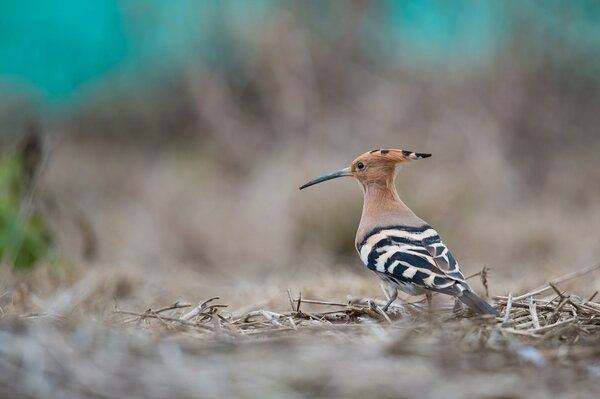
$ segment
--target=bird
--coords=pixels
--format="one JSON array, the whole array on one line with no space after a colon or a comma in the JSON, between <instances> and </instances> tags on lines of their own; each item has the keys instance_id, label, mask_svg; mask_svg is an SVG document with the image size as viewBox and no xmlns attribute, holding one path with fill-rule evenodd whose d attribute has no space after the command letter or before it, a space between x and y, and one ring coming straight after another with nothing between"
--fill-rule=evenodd
<instances>
[{"instance_id":1,"label":"bird","mask_svg":"<svg viewBox=\"0 0 600 399\"><path fill-rule=\"evenodd\" d=\"M388 308L397 299L398 289L410 295L425 295L431 312L431 301L433 293L442 293L453 297L466 305L478 314L498 315L498 311L476 294L467 282L456 260L441 239L437 231L412 211L399 197L395 184L397 166L403 163L431 157L431 154L396 149L376 149L360 155L347 167L316 178L299 187L300 190L330 180L342 177L354 177L359 183L364 195L363 209L355 240L355 247L363 263L381 279L381 285L388 299L382 310L387 312Z\"/></svg>"}]
</instances>

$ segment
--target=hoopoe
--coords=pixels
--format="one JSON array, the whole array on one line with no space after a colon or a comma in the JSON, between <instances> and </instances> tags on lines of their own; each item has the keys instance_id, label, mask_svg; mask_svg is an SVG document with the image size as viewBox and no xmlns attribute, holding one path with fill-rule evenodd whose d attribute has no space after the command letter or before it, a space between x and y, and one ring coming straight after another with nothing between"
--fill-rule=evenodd
<instances>
[{"instance_id":1,"label":"hoopoe","mask_svg":"<svg viewBox=\"0 0 600 399\"><path fill-rule=\"evenodd\" d=\"M388 298L384 311L396 300L399 289L411 295L425 294L430 307L432 294L436 292L453 296L478 313L495 315L499 313L475 293L468 284L457 262L433 228L417 216L401 201L395 187L396 168L399 163L430 157L430 154L394 149L378 149L363 154L354 160L349 167L319 177L301 186L300 190L328 180L346 176L352 176L357 179L364 193L364 200L362 214L355 242L356 248L363 263L381 279L383 288Z\"/></svg>"}]
</instances>

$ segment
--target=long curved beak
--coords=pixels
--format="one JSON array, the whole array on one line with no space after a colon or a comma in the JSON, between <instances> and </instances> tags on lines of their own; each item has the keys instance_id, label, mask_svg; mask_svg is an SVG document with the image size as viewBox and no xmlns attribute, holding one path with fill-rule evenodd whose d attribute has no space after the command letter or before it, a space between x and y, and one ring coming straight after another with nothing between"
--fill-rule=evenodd
<instances>
[{"instance_id":1,"label":"long curved beak","mask_svg":"<svg viewBox=\"0 0 600 399\"><path fill-rule=\"evenodd\" d=\"M329 180L341 177L348 176L352 176L352 173L350 167L346 167L348 168L341 169L337 171L327 174L312 180L301 186L298 188L301 190L310 186Z\"/></svg>"}]
</instances>

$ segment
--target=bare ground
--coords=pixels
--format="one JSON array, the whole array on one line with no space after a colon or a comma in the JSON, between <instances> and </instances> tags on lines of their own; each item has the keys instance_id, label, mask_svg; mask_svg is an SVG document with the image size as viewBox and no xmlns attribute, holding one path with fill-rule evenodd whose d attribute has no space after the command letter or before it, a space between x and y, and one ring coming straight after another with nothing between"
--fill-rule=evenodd
<instances>
[{"instance_id":1,"label":"bare ground","mask_svg":"<svg viewBox=\"0 0 600 399\"><path fill-rule=\"evenodd\" d=\"M27 292L26 284L11 276L3 276L9 289L2 294L2 316L0 324L0 393L3 397L44 398L69 398L88 397L107 398L222 397L265 398L339 397L350 398L388 397L459 398L494 398L597 397L600 393L597 382L600 372L600 304L548 287L532 300L532 294L514 298L496 297L502 315L498 319L474 317L468 311L454 314L451 303L440 300L430 315L421 302L401 302L386 316L376 306L377 302L358 297L326 301L302 299L290 292L273 295L266 292L261 303L240 304L232 309L218 298L197 300L197 304L181 300L149 308L107 297L111 288L123 284L111 273L97 271L86 274L71 285L63 287L45 300ZM26 280L51 285L56 271L40 271ZM558 285L567 278L581 278L598 271L596 266L557 280Z\"/></svg>"},{"instance_id":2,"label":"bare ground","mask_svg":"<svg viewBox=\"0 0 600 399\"><path fill-rule=\"evenodd\" d=\"M157 163L111 147L66 144L59 146L44 180L45 192L54 195L59 207L52 216L59 233L59 244L73 262L24 273L0 272L0 396L15 398L97 398L232 397L252 398L353 397L495 398L598 397L600 370L598 297L593 298L600 273L595 269L574 277L594 257L596 201L580 207L572 218L572 205L549 195L544 202L524 202L508 211L508 199L485 195L486 201L459 196L477 191L447 179L405 190L421 213L443 230L467 274L476 273L484 263L493 268L486 285L502 313L498 320L475 318L468 314L453 317L452 306L439 296L432 317L419 306L400 302L388 319L363 298L383 299L376 280L353 255L335 254L336 247L350 248L361 196L351 184L347 191L314 192L298 199L296 185L317 172L293 168L286 159L302 159L292 153L275 153L241 181L206 172L210 162L181 152L163 154ZM71 216L78 212L87 216L94 230L97 258L92 263L78 258L85 240ZM228 306L189 311L215 295L221 298L208 303ZM298 312L298 293L304 298L334 302L338 305L302 302ZM532 303L529 296L518 298L541 284L544 289ZM402 186L437 175L405 177ZM482 295L487 289L478 277L471 282ZM456 196L445 202L438 200L454 189ZM509 292L513 299L507 318ZM163 310L178 301L175 309ZM554 280L556 290L546 284Z\"/></svg>"}]
</instances>

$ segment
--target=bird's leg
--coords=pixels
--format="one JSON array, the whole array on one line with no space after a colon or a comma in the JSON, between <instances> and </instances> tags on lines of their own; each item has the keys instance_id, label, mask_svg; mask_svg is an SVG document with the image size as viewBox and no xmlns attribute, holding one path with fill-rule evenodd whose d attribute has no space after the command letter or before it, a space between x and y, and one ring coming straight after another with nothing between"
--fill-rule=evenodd
<instances>
[{"instance_id":1,"label":"bird's leg","mask_svg":"<svg viewBox=\"0 0 600 399\"><path fill-rule=\"evenodd\" d=\"M453 313L457 314L462 311L463 307L462 302L458 299L456 297L455 302L453 309Z\"/></svg>"},{"instance_id":2,"label":"bird's leg","mask_svg":"<svg viewBox=\"0 0 600 399\"><path fill-rule=\"evenodd\" d=\"M396 287L393 285L387 282L383 281L381 281L381 286L388 299L388 301L384 307L381 309L386 313L388 309L391 304L396 300L398 295L398 291Z\"/></svg>"},{"instance_id":3,"label":"bird's leg","mask_svg":"<svg viewBox=\"0 0 600 399\"><path fill-rule=\"evenodd\" d=\"M393 294L389 296L389 299L385 306L381 309L386 313L389 307L397 298L398 294L397 289L394 289Z\"/></svg>"},{"instance_id":4,"label":"bird's leg","mask_svg":"<svg viewBox=\"0 0 600 399\"><path fill-rule=\"evenodd\" d=\"M425 293L425 294L428 306L428 310L430 314L432 311L432 293L428 292Z\"/></svg>"}]
</instances>

